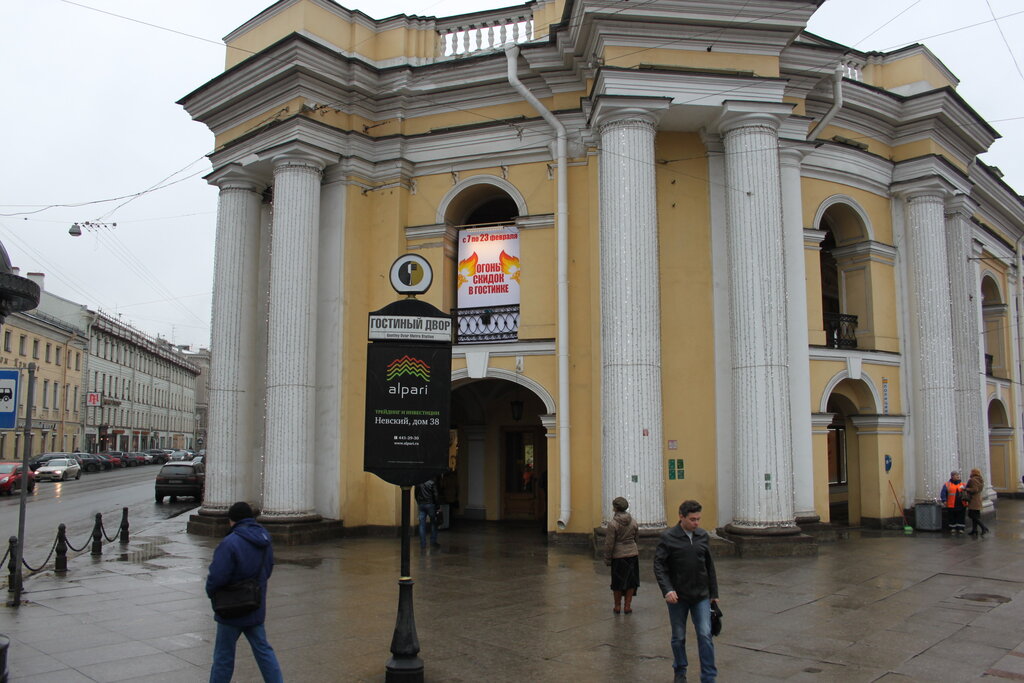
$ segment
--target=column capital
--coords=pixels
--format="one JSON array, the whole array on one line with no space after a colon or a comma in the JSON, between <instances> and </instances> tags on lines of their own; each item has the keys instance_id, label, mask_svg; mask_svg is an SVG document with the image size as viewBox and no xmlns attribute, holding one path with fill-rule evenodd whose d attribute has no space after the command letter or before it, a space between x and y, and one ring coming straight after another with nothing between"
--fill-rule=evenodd
<instances>
[{"instance_id":1,"label":"column capital","mask_svg":"<svg viewBox=\"0 0 1024 683\"><path fill-rule=\"evenodd\" d=\"M259 174L236 163L231 163L212 172L205 177L208 183L215 185L221 190L240 189L256 192L261 192L269 183Z\"/></svg>"},{"instance_id":2,"label":"column capital","mask_svg":"<svg viewBox=\"0 0 1024 683\"><path fill-rule=\"evenodd\" d=\"M636 97L620 96L606 96L602 95L597 98L592 107L590 114L590 126L600 131L616 124L623 125L631 121L641 122L656 128L661 115L671 104L671 98Z\"/></svg>"},{"instance_id":3,"label":"column capital","mask_svg":"<svg viewBox=\"0 0 1024 683\"><path fill-rule=\"evenodd\" d=\"M935 201L939 201L945 204L946 200L954 195L954 188L940 177L932 176L893 184L891 188L893 195L909 203L929 198Z\"/></svg>"},{"instance_id":4,"label":"column capital","mask_svg":"<svg viewBox=\"0 0 1024 683\"><path fill-rule=\"evenodd\" d=\"M272 162L275 173L281 168L292 167L306 167L322 172L329 164L336 163L339 158L339 154L299 141L290 142L258 154L261 159L268 159Z\"/></svg>"},{"instance_id":5,"label":"column capital","mask_svg":"<svg viewBox=\"0 0 1024 683\"><path fill-rule=\"evenodd\" d=\"M979 207L978 203L967 194L959 193L947 198L945 205L945 214L947 218L952 218L959 217L965 219L970 219Z\"/></svg>"},{"instance_id":6,"label":"column capital","mask_svg":"<svg viewBox=\"0 0 1024 683\"><path fill-rule=\"evenodd\" d=\"M780 141L779 152L780 165L784 167L794 167L799 168L804 158L814 150L814 146L808 143L795 143L788 141Z\"/></svg>"},{"instance_id":7,"label":"column capital","mask_svg":"<svg viewBox=\"0 0 1024 683\"><path fill-rule=\"evenodd\" d=\"M776 103L754 102L728 100L723 103L721 112L715 122L715 126L720 133L724 134L736 129L747 127L766 126L777 132L786 118L790 116L794 105L783 103Z\"/></svg>"},{"instance_id":8,"label":"column capital","mask_svg":"<svg viewBox=\"0 0 1024 683\"><path fill-rule=\"evenodd\" d=\"M956 194L970 194L972 185L966 176L942 157L935 155L930 155L899 162L894 166L890 191L893 195L909 200L926 196L942 196L944 200Z\"/></svg>"}]
</instances>

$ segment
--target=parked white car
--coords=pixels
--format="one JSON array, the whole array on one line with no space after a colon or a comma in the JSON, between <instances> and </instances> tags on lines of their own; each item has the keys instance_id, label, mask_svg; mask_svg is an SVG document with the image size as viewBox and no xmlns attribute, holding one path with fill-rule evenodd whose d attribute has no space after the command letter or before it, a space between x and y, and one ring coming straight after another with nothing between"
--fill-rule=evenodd
<instances>
[{"instance_id":1,"label":"parked white car","mask_svg":"<svg viewBox=\"0 0 1024 683\"><path fill-rule=\"evenodd\" d=\"M73 478L80 479L81 475L81 468L76 459L72 458L57 458L49 461L44 465L40 466L36 471L36 477L37 481L65 481Z\"/></svg>"}]
</instances>

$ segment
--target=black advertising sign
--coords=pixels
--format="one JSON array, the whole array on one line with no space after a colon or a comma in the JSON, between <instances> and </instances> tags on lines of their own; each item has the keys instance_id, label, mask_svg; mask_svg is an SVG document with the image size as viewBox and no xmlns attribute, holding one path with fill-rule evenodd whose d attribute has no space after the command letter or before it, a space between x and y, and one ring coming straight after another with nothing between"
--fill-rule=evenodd
<instances>
[{"instance_id":1,"label":"black advertising sign","mask_svg":"<svg viewBox=\"0 0 1024 683\"><path fill-rule=\"evenodd\" d=\"M410 296L427 291L432 281L432 270L427 260L417 254L405 254L397 258L390 269L390 282L397 293L410 295L369 314L366 389L364 444L364 469L395 485L410 486L421 483L446 470L448 463L452 330L452 317L437 308Z\"/></svg>"},{"instance_id":2,"label":"black advertising sign","mask_svg":"<svg viewBox=\"0 0 1024 683\"><path fill-rule=\"evenodd\" d=\"M364 469L395 485L408 486L418 484L447 469L449 436L451 366L451 345L447 344L376 342L368 345L367 367Z\"/></svg>"}]
</instances>

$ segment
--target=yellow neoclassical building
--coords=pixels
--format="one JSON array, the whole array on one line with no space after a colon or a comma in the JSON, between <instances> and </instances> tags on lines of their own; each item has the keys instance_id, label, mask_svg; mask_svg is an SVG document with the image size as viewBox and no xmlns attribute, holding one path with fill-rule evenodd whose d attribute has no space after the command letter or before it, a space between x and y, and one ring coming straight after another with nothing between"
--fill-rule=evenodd
<instances>
[{"instance_id":1,"label":"yellow neoclassical building","mask_svg":"<svg viewBox=\"0 0 1024 683\"><path fill-rule=\"evenodd\" d=\"M423 298L455 318L451 384L452 471L444 476L444 495L454 519L530 520L557 539L585 538L610 515L612 497L624 495L642 528L673 524L681 499L702 500L706 522L734 538L794 536L816 521L883 526L935 497L951 469L981 468L990 486L988 498L1021 492L1019 271L1024 205L996 170L977 159L999 135L956 93L957 79L924 45L867 54L803 31L820 2L540 0L501 10L443 18L399 15L379 21L328 0L280 0L227 36L226 71L179 102L214 134L212 182L219 187L211 374L207 496L194 527L222 516L234 499L252 500L281 532L338 520L350 529L396 526L400 517L399 491L362 470L367 314L398 298L388 283L389 267L403 253L419 254L432 265L436 282Z\"/></svg>"},{"instance_id":2,"label":"yellow neoclassical building","mask_svg":"<svg viewBox=\"0 0 1024 683\"><path fill-rule=\"evenodd\" d=\"M24 454L24 439L28 402L29 364L35 363L30 457L45 452L71 452L83 447L83 413L84 391L82 381L86 350L86 334L82 329L41 311L33 310L9 314L0 333L0 369L21 371L15 430L0 430L0 460L21 460ZM42 282L42 274L28 272L28 277L38 284Z\"/></svg>"}]
</instances>

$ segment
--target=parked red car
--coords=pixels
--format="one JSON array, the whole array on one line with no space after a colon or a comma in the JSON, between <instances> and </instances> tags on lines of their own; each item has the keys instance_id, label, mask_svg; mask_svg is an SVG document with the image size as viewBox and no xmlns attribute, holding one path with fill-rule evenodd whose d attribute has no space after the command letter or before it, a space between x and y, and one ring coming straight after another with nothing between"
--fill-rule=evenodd
<instances>
[{"instance_id":1,"label":"parked red car","mask_svg":"<svg viewBox=\"0 0 1024 683\"><path fill-rule=\"evenodd\" d=\"M0 461L0 494L5 493L12 496L16 490L20 490L22 475L22 463L9 461ZM28 490L30 493L34 491L36 482L34 473L29 469L28 485Z\"/></svg>"},{"instance_id":2,"label":"parked red car","mask_svg":"<svg viewBox=\"0 0 1024 683\"><path fill-rule=\"evenodd\" d=\"M125 464L121 457L120 452L112 452L106 451L98 454L108 459L112 463L113 467L118 468L125 467Z\"/></svg>"}]
</instances>

